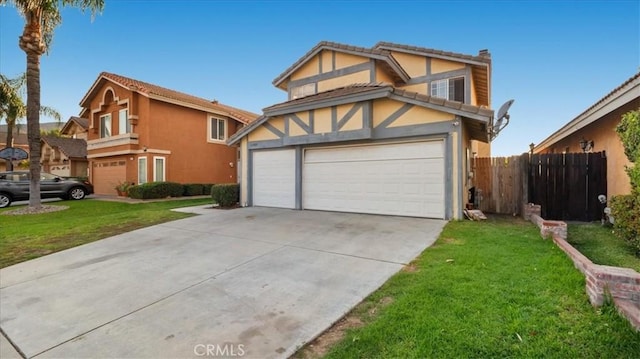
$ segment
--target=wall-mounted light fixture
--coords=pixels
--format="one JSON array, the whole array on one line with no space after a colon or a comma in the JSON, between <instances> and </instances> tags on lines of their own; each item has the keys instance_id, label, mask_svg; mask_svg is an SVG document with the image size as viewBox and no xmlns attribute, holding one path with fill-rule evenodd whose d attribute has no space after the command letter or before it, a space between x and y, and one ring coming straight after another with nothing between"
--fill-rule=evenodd
<instances>
[{"instance_id":1,"label":"wall-mounted light fixture","mask_svg":"<svg viewBox=\"0 0 640 359\"><path fill-rule=\"evenodd\" d=\"M580 147L584 153L589 152L593 150L594 145L594 141L592 140L590 140L588 141L583 138L582 138L579 143Z\"/></svg>"}]
</instances>

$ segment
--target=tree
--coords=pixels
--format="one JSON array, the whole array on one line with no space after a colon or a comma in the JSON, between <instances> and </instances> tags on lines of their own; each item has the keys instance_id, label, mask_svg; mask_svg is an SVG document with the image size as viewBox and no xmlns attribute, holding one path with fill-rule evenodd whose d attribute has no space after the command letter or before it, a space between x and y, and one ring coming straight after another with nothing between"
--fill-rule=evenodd
<instances>
[{"instance_id":1,"label":"tree","mask_svg":"<svg viewBox=\"0 0 640 359\"><path fill-rule=\"evenodd\" d=\"M20 120L26 116L26 107L22 99L26 78L25 73L13 79L10 79L4 75L0 74L0 119L4 118L7 126L6 146L13 147L13 134ZM57 122L61 122L61 116L59 112L53 108L46 106L41 106L40 110L40 114L49 117L54 118ZM7 160L6 169L10 171L13 170L13 164L11 160Z\"/></svg>"},{"instance_id":2,"label":"tree","mask_svg":"<svg viewBox=\"0 0 640 359\"><path fill-rule=\"evenodd\" d=\"M26 21L23 32L19 39L19 46L26 54L27 120L27 133L29 145L30 158L41 158L41 140L39 119L40 109L40 57L48 50L53 38L54 29L62 22L60 10L65 6L78 7L83 11L90 10L93 15L103 10L105 0L0 0L0 5L13 4ZM29 169L30 173L30 190L29 207L37 209L41 207L40 190L40 165L39 161L30 161Z\"/></svg>"}]
</instances>

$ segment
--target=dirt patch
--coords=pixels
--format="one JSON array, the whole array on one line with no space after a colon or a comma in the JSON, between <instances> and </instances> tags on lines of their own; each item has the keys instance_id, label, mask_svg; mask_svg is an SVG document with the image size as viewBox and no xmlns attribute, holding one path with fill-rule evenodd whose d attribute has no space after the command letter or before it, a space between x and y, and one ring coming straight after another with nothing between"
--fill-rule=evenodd
<instances>
[{"instance_id":1,"label":"dirt patch","mask_svg":"<svg viewBox=\"0 0 640 359\"><path fill-rule=\"evenodd\" d=\"M347 315L318 337L315 340L308 344L295 354L292 358L304 358L315 359L323 356L338 342L343 339L348 329L357 328L362 326L365 324L359 318L353 315Z\"/></svg>"},{"instance_id":2,"label":"dirt patch","mask_svg":"<svg viewBox=\"0 0 640 359\"><path fill-rule=\"evenodd\" d=\"M320 358L327 354L329 350L344 338L348 330L364 326L365 324L360 316L367 316L367 321L375 316L378 311L394 302L394 297L386 296L375 302L370 302L366 301L362 302L348 314L337 322L314 340L303 347L294 354L291 358L303 359L315 359Z\"/></svg>"},{"instance_id":3,"label":"dirt patch","mask_svg":"<svg viewBox=\"0 0 640 359\"><path fill-rule=\"evenodd\" d=\"M409 264L404 266L402 269L403 272L412 273L417 272L419 269L416 263L411 263Z\"/></svg>"},{"instance_id":4,"label":"dirt patch","mask_svg":"<svg viewBox=\"0 0 640 359\"><path fill-rule=\"evenodd\" d=\"M26 206L18 209L5 211L0 214L4 215L19 215L38 214L54 212L68 209L68 206L50 205L43 205L39 208L33 208Z\"/></svg>"}]
</instances>

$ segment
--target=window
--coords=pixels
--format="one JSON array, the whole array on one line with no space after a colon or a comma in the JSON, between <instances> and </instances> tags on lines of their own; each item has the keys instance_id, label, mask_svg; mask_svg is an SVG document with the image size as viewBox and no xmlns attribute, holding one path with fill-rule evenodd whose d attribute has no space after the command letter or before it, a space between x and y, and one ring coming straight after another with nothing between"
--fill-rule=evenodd
<instances>
[{"instance_id":1,"label":"window","mask_svg":"<svg viewBox=\"0 0 640 359\"><path fill-rule=\"evenodd\" d=\"M209 124L210 129L209 134L210 132L210 140L215 141L225 141L227 137L227 131L226 120L212 117L211 116Z\"/></svg>"},{"instance_id":2,"label":"window","mask_svg":"<svg viewBox=\"0 0 640 359\"><path fill-rule=\"evenodd\" d=\"M126 109L123 109L119 110L118 122L119 126L119 134L124 134L129 133L131 132L130 125L128 118L128 110Z\"/></svg>"},{"instance_id":3,"label":"window","mask_svg":"<svg viewBox=\"0 0 640 359\"><path fill-rule=\"evenodd\" d=\"M160 182L165 181L165 158L163 157L154 157L154 182Z\"/></svg>"},{"instance_id":4,"label":"window","mask_svg":"<svg viewBox=\"0 0 640 359\"><path fill-rule=\"evenodd\" d=\"M138 184L142 184L147 182L147 158L145 157L139 157L138 160Z\"/></svg>"},{"instance_id":5,"label":"window","mask_svg":"<svg viewBox=\"0 0 640 359\"><path fill-rule=\"evenodd\" d=\"M454 79L447 79L439 80L431 82L431 96L445 99L455 101L464 102L464 78L456 78Z\"/></svg>"},{"instance_id":6,"label":"window","mask_svg":"<svg viewBox=\"0 0 640 359\"><path fill-rule=\"evenodd\" d=\"M290 99L294 99L304 97L310 95L316 94L316 84L314 83L309 83L311 84L306 84L304 85L291 88L290 97Z\"/></svg>"},{"instance_id":7,"label":"window","mask_svg":"<svg viewBox=\"0 0 640 359\"><path fill-rule=\"evenodd\" d=\"M106 114L108 115L104 115L100 116L100 137L103 138L111 137L111 114Z\"/></svg>"}]
</instances>

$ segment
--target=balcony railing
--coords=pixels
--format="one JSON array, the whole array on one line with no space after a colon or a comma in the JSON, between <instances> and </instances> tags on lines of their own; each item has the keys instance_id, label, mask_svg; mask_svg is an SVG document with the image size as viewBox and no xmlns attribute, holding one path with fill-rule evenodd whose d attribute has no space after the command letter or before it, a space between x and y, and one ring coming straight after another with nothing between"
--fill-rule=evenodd
<instances>
[{"instance_id":1,"label":"balcony railing","mask_svg":"<svg viewBox=\"0 0 640 359\"><path fill-rule=\"evenodd\" d=\"M134 133L128 133L97 139L87 141L87 150L89 151L97 149L126 145L138 145L138 134Z\"/></svg>"}]
</instances>

